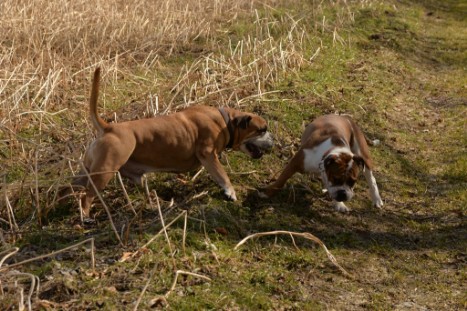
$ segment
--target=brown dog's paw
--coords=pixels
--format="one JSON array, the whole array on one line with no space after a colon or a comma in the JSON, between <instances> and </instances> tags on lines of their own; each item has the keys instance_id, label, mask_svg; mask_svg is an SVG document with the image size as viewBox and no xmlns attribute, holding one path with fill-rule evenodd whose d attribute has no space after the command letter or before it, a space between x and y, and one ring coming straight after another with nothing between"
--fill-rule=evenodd
<instances>
[{"instance_id":1,"label":"brown dog's paw","mask_svg":"<svg viewBox=\"0 0 467 311\"><path fill-rule=\"evenodd\" d=\"M83 217L83 224L85 227L94 226L96 224L96 220L92 218L88 217Z\"/></svg>"},{"instance_id":2,"label":"brown dog's paw","mask_svg":"<svg viewBox=\"0 0 467 311\"><path fill-rule=\"evenodd\" d=\"M228 190L224 190L226 191L224 193L228 200L233 201L237 201L237 199L235 191L232 189Z\"/></svg>"}]
</instances>

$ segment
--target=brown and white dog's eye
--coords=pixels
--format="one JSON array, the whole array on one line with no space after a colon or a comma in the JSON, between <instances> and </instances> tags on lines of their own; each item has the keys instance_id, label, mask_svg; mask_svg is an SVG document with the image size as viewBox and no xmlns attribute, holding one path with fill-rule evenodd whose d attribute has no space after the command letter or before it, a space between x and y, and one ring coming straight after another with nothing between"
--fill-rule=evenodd
<instances>
[{"instance_id":1,"label":"brown and white dog's eye","mask_svg":"<svg viewBox=\"0 0 467 311\"><path fill-rule=\"evenodd\" d=\"M353 188L356 182L356 180L350 179L346 181L348 182L347 183L350 188Z\"/></svg>"}]
</instances>

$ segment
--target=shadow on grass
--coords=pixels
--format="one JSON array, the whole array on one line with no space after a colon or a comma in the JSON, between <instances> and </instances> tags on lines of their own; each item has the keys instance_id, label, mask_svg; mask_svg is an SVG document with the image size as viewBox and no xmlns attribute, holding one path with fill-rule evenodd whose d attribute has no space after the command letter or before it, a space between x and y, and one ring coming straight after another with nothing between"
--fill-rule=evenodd
<instances>
[{"instance_id":1,"label":"shadow on grass","mask_svg":"<svg viewBox=\"0 0 467 311\"><path fill-rule=\"evenodd\" d=\"M407 250L440 249L464 251L466 247L466 242L458 239L467 235L467 227L466 222L461 220L463 216L455 216L447 217L441 214L433 215L415 215L405 211L396 212L384 209L380 210L369 206L363 209L353 210L346 215L333 210L329 199L322 208L322 199L310 199L310 194L300 190L295 193L295 202L291 203L282 202L281 198L282 194L278 194L278 198L259 202L254 193L244 201L244 205L255 206L250 215L251 223L250 231L257 232L263 231L286 230L300 232L308 232L314 234L324 241L328 247L360 250L364 251L372 247L383 247L384 249ZM321 197L324 195L316 194Z\"/></svg>"}]
</instances>

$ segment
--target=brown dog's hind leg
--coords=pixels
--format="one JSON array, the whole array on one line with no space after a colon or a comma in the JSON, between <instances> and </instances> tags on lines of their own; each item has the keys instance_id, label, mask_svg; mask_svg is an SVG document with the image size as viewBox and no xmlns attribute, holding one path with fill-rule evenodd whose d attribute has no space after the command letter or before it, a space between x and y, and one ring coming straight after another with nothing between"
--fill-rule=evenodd
<instances>
[{"instance_id":1,"label":"brown dog's hind leg","mask_svg":"<svg viewBox=\"0 0 467 311\"><path fill-rule=\"evenodd\" d=\"M108 183L114 176L117 171L127 162L131 155L134 148L129 147L130 141L123 144L116 136L109 136L96 140L93 144L91 150L85 159L86 167L89 167L88 172L90 176L88 179L86 194L82 198L81 202L84 216L88 218L92 202L96 195L96 190L100 192L105 188Z\"/></svg>"},{"instance_id":2,"label":"brown dog's hind leg","mask_svg":"<svg viewBox=\"0 0 467 311\"><path fill-rule=\"evenodd\" d=\"M88 180L87 189L85 194L81 200L82 208L84 217L88 218L89 217L91 205L94 199L97 194L95 188L99 191L102 191L108 183L114 176L115 170L110 170L110 171L99 173L96 172L90 173L90 178L95 187L92 185L90 180Z\"/></svg>"}]
</instances>

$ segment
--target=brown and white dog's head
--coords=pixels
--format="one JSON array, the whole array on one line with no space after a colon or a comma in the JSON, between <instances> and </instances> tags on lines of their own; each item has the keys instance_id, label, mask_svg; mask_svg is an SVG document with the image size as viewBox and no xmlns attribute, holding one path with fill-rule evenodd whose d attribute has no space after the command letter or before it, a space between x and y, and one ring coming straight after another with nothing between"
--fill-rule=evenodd
<instances>
[{"instance_id":1,"label":"brown and white dog's head","mask_svg":"<svg viewBox=\"0 0 467 311\"><path fill-rule=\"evenodd\" d=\"M364 169L364 159L358 155L354 155L348 148L336 148L323 157L320 166L321 175L324 184L332 199L338 202L348 201L354 196L353 188L357 180L361 168Z\"/></svg>"},{"instance_id":2,"label":"brown and white dog's head","mask_svg":"<svg viewBox=\"0 0 467 311\"><path fill-rule=\"evenodd\" d=\"M251 157L255 159L261 158L265 151L269 151L273 145L273 137L267 130L267 123L263 118L253 114L247 113L242 113L241 115L233 117L231 121L233 128L233 138L232 149L241 151L247 154Z\"/></svg>"}]
</instances>

